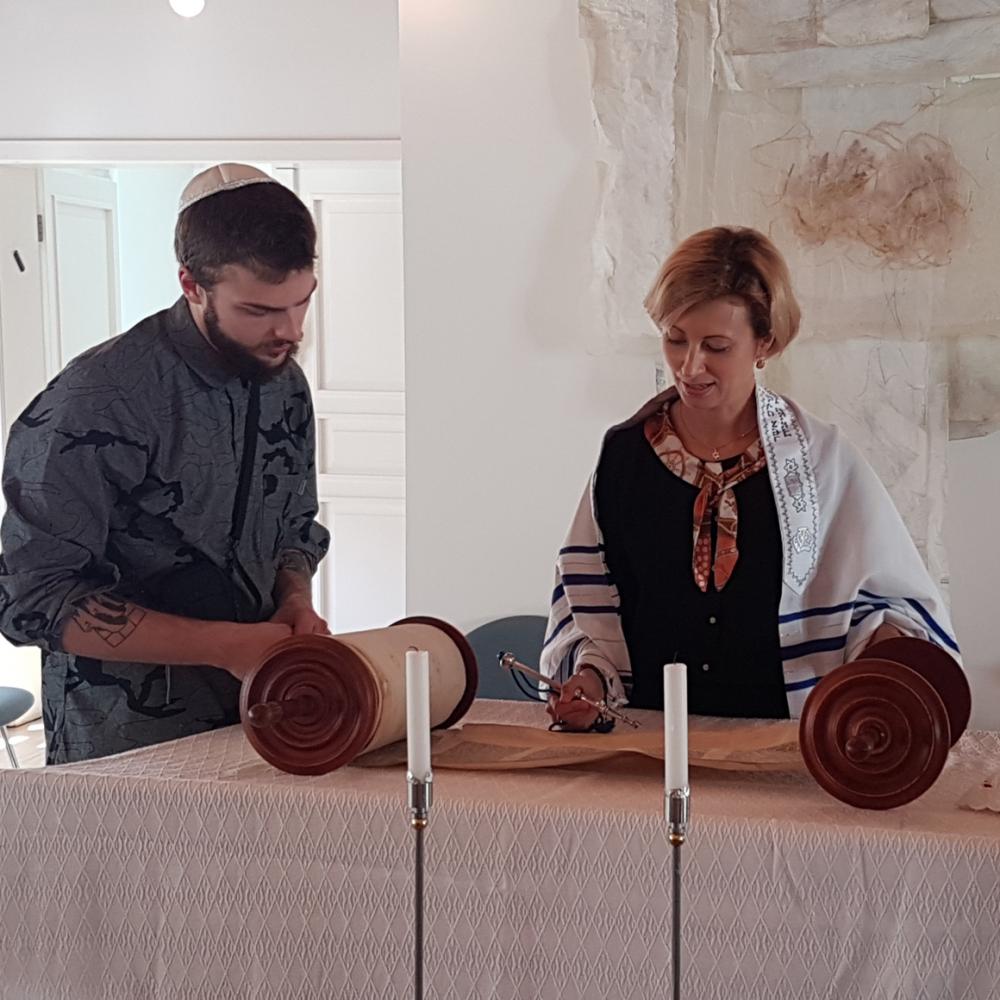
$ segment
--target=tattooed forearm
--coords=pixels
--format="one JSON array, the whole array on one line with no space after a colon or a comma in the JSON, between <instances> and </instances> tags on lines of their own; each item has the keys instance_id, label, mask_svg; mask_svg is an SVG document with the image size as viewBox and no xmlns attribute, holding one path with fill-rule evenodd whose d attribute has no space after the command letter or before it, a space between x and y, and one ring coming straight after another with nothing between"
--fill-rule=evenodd
<instances>
[{"instance_id":1,"label":"tattooed forearm","mask_svg":"<svg viewBox=\"0 0 1000 1000\"><path fill-rule=\"evenodd\" d=\"M312 564L302 551L297 549L284 549L279 556L278 567L279 571L286 570L302 576L307 580L311 580L313 573Z\"/></svg>"},{"instance_id":2,"label":"tattooed forearm","mask_svg":"<svg viewBox=\"0 0 1000 1000\"><path fill-rule=\"evenodd\" d=\"M73 619L74 623L84 632L92 632L113 647L117 647L132 634L146 615L145 610L131 603L106 594L89 596L78 603Z\"/></svg>"},{"instance_id":3,"label":"tattooed forearm","mask_svg":"<svg viewBox=\"0 0 1000 1000\"><path fill-rule=\"evenodd\" d=\"M304 600L311 604L313 567L309 559L302 551L295 549L285 549L279 554L276 578L273 594L277 606L282 606L287 600Z\"/></svg>"}]
</instances>

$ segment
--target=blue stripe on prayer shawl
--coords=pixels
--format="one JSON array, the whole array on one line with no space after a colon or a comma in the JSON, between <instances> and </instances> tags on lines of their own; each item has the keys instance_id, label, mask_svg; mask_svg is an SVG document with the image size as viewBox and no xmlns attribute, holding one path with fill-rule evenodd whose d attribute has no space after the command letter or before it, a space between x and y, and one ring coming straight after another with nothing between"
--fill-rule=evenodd
<instances>
[{"instance_id":1,"label":"blue stripe on prayer shawl","mask_svg":"<svg viewBox=\"0 0 1000 1000\"><path fill-rule=\"evenodd\" d=\"M849 602L835 606L814 608L798 612L778 616L779 623L784 623L788 622L816 616L838 613L853 608L855 602Z\"/></svg>"},{"instance_id":2,"label":"blue stripe on prayer shawl","mask_svg":"<svg viewBox=\"0 0 1000 1000\"><path fill-rule=\"evenodd\" d=\"M861 623L866 618L876 611L886 609L891 609L890 605L884 602L874 604L869 608L852 617L851 626L854 627Z\"/></svg>"},{"instance_id":3,"label":"blue stripe on prayer shawl","mask_svg":"<svg viewBox=\"0 0 1000 1000\"><path fill-rule=\"evenodd\" d=\"M566 594L565 586L592 585L603 585L610 586L610 577L606 574L568 574L561 577L561 583L554 589L549 606L555 606Z\"/></svg>"},{"instance_id":4,"label":"blue stripe on prayer shawl","mask_svg":"<svg viewBox=\"0 0 1000 1000\"><path fill-rule=\"evenodd\" d=\"M819 652L831 651L844 648L847 641L847 633L840 636L814 640L782 648L781 653L782 662Z\"/></svg>"},{"instance_id":5,"label":"blue stripe on prayer shawl","mask_svg":"<svg viewBox=\"0 0 1000 1000\"><path fill-rule=\"evenodd\" d=\"M940 639L950 648L955 652L959 652L959 648L957 644L940 626L923 606L919 602L914 599L906 598L906 602L912 606L921 616L925 622Z\"/></svg>"},{"instance_id":6,"label":"blue stripe on prayer shawl","mask_svg":"<svg viewBox=\"0 0 1000 1000\"><path fill-rule=\"evenodd\" d=\"M603 545L595 546L568 546L561 549L558 555L573 554L596 554L601 553L605 550Z\"/></svg>"},{"instance_id":7,"label":"blue stripe on prayer shawl","mask_svg":"<svg viewBox=\"0 0 1000 1000\"><path fill-rule=\"evenodd\" d=\"M563 629L573 621L571 614L560 621L553 631L545 640L543 644L543 649L550 645Z\"/></svg>"},{"instance_id":8,"label":"blue stripe on prayer shawl","mask_svg":"<svg viewBox=\"0 0 1000 1000\"><path fill-rule=\"evenodd\" d=\"M834 651L845 647L848 639L849 633L843 635L813 640L782 648L781 653L781 660L786 661L818 652ZM851 624L852 628L876 611L891 608L887 603L879 603L865 610L858 615L852 618Z\"/></svg>"},{"instance_id":9,"label":"blue stripe on prayer shawl","mask_svg":"<svg viewBox=\"0 0 1000 1000\"><path fill-rule=\"evenodd\" d=\"M621 610L617 607L612 605L596 605L592 606L584 605L571 605L571 609L574 614L612 614L619 615Z\"/></svg>"},{"instance_id":10,"label":"blue stripe on prayer shawl","mask_svg":"<svg viewBox=\"0 0 1000 1000\"><path fill-rule=\"evenodd\" d=\"M859 600L861 601L847 602L839 605L826 607L818 607L802 611L778 616L779 623L785 623L811 617L835 614L873 603L869 600Z\"/></svg>"},{"instance_id":11,"label":"blue stripe on prayer shawl","mask_svg":"<svg viewBox=\"0 0 1000 1000\"><path fill-rule=\"evenodd\" d=\"M577 652L586 639L582 637L573 642L558 665L557 676L561 682L567 679L574 673Z\"/></svg>"},{"instance_id":12,"label":"blue stripe on prayer shawl","mask_svg":"<svg viewBox=\"0 0 1000 1000\"><path fill-rule=\"evenodd\" d=\"M813 677L800 681L786 683L785 688L786 692L790 692L799 690L803 690L814 686L819 683L821 678L817 677Z\"/></svg>"},{"instance_id":13,"label":"blue stripe on prayer shawl","mask_svg":"<svg viewBox=\"0 0 1000 1000\"><path fill-rule=\"evenodd\" d=\"M781 653L781 661L787 661L815 653L838 650L846 646L849 632L844 635L814 640L782 648ZM879 610L891 610L891 606L884 601L880 601L853 618L851 624L853 628L871 614ZM907 603L911 603L925 618L929 625L936 625L931 617L918 603L906 598ZM938 632L947 642L947 635L938 628ZM810 686L804 682L795 682L800 687ZM794 690L797 688L786 685L786 690ZM952 646L957 651L959 647ZM869 602L856 602L862 604Z\"/></svg>"},{"instance_id":14,"label":"blue stripe on prayer shawl","mask_svg":"<svg viewBox=\"0 0 1000 1000\"><path fill-rule=\"evenodd\" d=\"M916 610L920 616L929 627L940 639L943 643L955 652L960 652L959 647L953 638L946 633L919 601L911 598L903 598L902 600ZM863 590L859 590L860 594L878 601L893 601L890 598Z\"/></svg>"}]
</instances>

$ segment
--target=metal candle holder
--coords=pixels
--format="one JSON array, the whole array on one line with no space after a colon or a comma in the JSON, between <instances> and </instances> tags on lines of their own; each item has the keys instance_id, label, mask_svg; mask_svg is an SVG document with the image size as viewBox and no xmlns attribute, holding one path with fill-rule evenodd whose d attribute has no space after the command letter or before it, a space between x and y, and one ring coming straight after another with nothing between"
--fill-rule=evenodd
<instances>
[{"instance_id":1,"label":"metal candle holder","mask_svg":"<svg viewBox=\"0 0 1000 1000\"><path fill-rule=\"evenodd\" d=\"M408 770L407 777L410 824L415 834L414 951L414 995L417 1000L423 999L424 933L424 834L429 821L429 814L433 799L433 781L432 774L428 774L426 779L417 778Z\"/></svg>"},{"instance_id":2,"label":"metal candle holder","mask_svg":"<svg viewBox=\"0 0 1000 1000\"><path fill-rule=\"evenodd\" d=\"M672 910L672 977L673 983L672 994L673 1000L679 1000L680 995L681 905L681 847L686 839L690 815L690 791L688 787L665 790L665 817L668 829L668 840L672 848L673 863Z\"/></svg>"}]
</instances>

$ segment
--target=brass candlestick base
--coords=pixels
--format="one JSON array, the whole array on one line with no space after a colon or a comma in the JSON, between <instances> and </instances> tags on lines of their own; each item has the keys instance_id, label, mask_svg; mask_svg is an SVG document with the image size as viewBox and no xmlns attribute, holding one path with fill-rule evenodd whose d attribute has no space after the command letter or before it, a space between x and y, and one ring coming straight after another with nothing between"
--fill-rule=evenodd
<instances>
[{"instance_id":1,"label":"brass candlestick base","mask_svg":"<svg viewBox=\"0 0 1000 1000\"><path fill-rule=\"evenodd\" d=\"M681 845L685 842L690 816L690 792L688 787L670 790L665 791L665 816L668 828L668 840L672 848L673 873L672 926L672 960L673 1000L679 1000L680 995L681 907Z\"/></svg>"},{"instance_id":2,"label":"brass candlestick base","mask_svg":"<svg viewBox=\"0 0 1000 1000\"><path fill-rule=\"evenodd\" d=\"M433 778L431 774L424 780L418 779L408 770L407 775L409 808L411 813L411 828L416 829L422 829L427 826L430 808L433 801Z\"/></svg>"},{"instance_id":3,"label":"brass candlestick base","mask_svg":"<svg viewBox=\"0 0 1000 1000\"><path fill-rule=\"evenodd\" d=\"M429 820L429 814L433 798L432 774L425 779L416 778L411 772L407 772L408 794L408 802L411 816L410 823L415 835L414 926L414 992L415 1000L423 1000L424 933L424 836Z\"/></svg>"},{"instance_id":4,"label":"brass candlestick base","mask_svg":"<svg viewBox=\"0 0 1000 1000\"><path fill-rule=\"evenodd\" d=\"M688 786L680 789L669 790L665 795L665 818L668 825L668 841L673 846L678 846L685 842L690 815L690 792Z\"/></svg>"}]
</instances>

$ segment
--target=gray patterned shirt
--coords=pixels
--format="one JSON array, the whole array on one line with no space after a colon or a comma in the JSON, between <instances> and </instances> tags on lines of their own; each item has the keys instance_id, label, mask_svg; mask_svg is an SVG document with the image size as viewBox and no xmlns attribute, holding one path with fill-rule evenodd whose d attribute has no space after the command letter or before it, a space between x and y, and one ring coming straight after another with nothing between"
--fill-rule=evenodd
<instances>
[{"instance_id":1,"label":"gray patterned shirt","mask_svg":"<svg viewBox=\"0 0 1000 1000\"><path fill-rule=\"evenodd\" d=\"M317 521L314 420L308 384L294 361L274 379L260 383L255 460L247 478L246 515L238 532L234 512L243 459L250 386L228 372L193 323L184 299L71 362L30 405L11 430L2 474L8 508L3 521L0 567L0 631L14 643L39 645L43 651L43 708L50 764L101 756L238 722L238 681L221 669L105 661L69 654L59 649L62 630L82 600L102 592L160 611L213 620L264 621L274 613L273 591L283 551L299 550L314 569L327 550L330 535Z\"/></svg>"}]
</instances>

